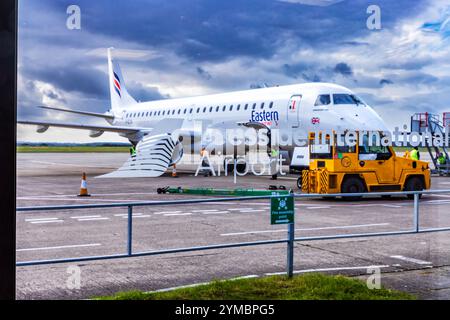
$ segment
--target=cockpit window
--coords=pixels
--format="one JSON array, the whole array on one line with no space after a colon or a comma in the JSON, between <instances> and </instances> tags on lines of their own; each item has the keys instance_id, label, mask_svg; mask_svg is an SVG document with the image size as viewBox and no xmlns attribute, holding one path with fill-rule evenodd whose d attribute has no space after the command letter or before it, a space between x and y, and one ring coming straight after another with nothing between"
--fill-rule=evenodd
<instances>
[{"instance_id":1,"label":"cockpit window","mask_svg":"<svg viewBox=\"0 0 450 320\"><path fill-rule=\"evenodd\" d=\"M315 106L328 105L331 103L331 99L329 94L322 94L324 95L319 95L316 100L315 105Z\"/></svg>"},{"instance_id":2,"label":"cockpit window","mask_svg":"<svg viewBox=\"0 0 450 320\"><path fill-rule=\"evenodd\" d=\"M335 105L342 104L350 104L361 105L365 105L365 103L359 98L353 95L349 94L333 94L333 100Z\"/></svg>"}]
</instances>

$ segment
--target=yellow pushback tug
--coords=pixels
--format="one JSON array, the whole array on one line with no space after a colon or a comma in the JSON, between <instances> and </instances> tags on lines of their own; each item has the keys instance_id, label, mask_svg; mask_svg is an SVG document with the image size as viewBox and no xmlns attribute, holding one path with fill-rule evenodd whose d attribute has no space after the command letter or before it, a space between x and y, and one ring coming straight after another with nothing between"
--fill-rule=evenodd
<instances>
[{"instance_id":1,"label":"yellow pushback tug","mask_svg":"<svg viewBox=\"0 0 450 320\"><path fill-rule=\"evenodd\" d=\"M319 133L319 139L315 139L315 134L310 132L309 137L310 166L308 170L304 170L298 181L298 187L305 193L329 194L334 193L353 193L399 191L413 191L429 189L431 182L428 162L415 160L397 156L392 146L369 146L367 134L362 135L363 143L359 143L360 136L356 133L356 146L337 146L336 141L336 134L331 142L328 134L323 142ZM413 198L413 195L408 195L408 198ZM360 197L347 197L355 199Z\"/></svg>"}]
</instances>

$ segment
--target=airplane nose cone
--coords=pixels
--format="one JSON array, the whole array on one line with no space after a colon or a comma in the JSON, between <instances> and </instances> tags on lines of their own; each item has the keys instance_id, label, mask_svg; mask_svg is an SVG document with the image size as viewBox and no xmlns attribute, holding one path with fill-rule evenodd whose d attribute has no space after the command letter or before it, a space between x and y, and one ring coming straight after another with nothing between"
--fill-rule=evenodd
<instances>
[{"instance_id":1,"label":"airplane nose cone","mask_svg":"<svg viewBox=\"0 0 450 320\"><path fill-rule=\"evenodd\" d=\"M362 130L387 131L388 129L383 120L374 112L352 112L340 116L337 127L342 130L348 129L351 130Z\"/></svg>"}]
</instances>

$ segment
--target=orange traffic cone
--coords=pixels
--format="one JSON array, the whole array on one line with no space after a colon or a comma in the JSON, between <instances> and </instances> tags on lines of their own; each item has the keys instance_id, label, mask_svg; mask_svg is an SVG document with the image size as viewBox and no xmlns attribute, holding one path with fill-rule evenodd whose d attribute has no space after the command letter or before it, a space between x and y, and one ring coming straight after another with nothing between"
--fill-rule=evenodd
<instances>
[{"instance_id":1,"label":"orange traffic cone","mask_svg":"<svg viewBox=\"0 0 450 320\"><path fill-rule=\"evenodd\" d=\"M172 173L172 177L177 178L178 176L177 175L176 168L176 164L173 165Z\"/></svg>"},{"instance_id":2,"label":"orange traffic cone","mask_svg":"<svg viewBox=\"0 0 450 320\"><path fill-rule=\"evenodd\" d=\"M82 177L80 190L80 194L77 196L90 196L90 194L88 194L87 185L86 177L86 173L83 172Z\"/></svg>"}]
</instances>

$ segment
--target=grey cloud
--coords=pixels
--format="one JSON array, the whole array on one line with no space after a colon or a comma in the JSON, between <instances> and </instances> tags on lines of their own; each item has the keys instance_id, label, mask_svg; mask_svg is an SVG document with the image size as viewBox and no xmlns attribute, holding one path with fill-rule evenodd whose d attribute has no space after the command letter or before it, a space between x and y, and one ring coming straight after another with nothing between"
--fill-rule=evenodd
<instances>
[{"instance_id":1,"label":"grey cloud","mask_svg":"<svg viewBox=\"0 0 450 320\"><path fill-rule=\"evenodd\" d=\"M126 83L127 87L128 92L129 91L130 95L134 97L137 101L145 101L158 100L170 98L170 96L168 95L164 95L160 93L158 88L154 87L149 87L142 85L142 84L135 81L129 81Z\"/></svg>"},{"instance_id":2,"label":"grey cloud","mask_svg":"<svg viewBox=\"0 0 450 320\"><path fill-rule=\"evenodd\" d=\"M201 67L197 67L196 70L199 75L203 78L207 80L211 80L212 77L210 73L205 70Z\"/></svg>"},{"instance_id":3,"label":"grey cloud","mask_svg":"<svg viewBox=\"0 0 450 320\"><path fill-rule=\"evenodd\" d=\"M388 79L381 79L379 83L381 86L390 84L394 84L392 83L394 82Z\"/></svg>"},{"instance_id":4,"label":"grey cloud","mask_svg":"<svg viewBox=\"0 0 450 320\"><path fill-rule=\"evenodd\" d=\"M77 92L91 97L104 98L109 95L107 75L91 67L72 65L59 66L53 65L32 66L30 65L25 68L23 67L19 71L26 77L33 80L39 80L53 85L67 92Z\"/></svg>"},{"instance_id":5,"label":"grey cloud","mask_svg":"<svg viewBox=\"0 0 450 320\"><path fill-rule=\"evenodd\" d=\"M354 75L353 74L352 68L347 64L343 62L337 64L336 65L333 70L335 73L340 74L347 77L350 76Z\"/></svg>"}]
</instances>

